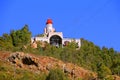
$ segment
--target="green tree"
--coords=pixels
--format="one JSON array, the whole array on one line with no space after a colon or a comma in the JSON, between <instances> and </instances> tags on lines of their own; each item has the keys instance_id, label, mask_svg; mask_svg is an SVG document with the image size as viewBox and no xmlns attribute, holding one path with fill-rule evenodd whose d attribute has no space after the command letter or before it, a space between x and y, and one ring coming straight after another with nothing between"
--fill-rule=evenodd
<instances>
[{"instance_id":1,"label":"green tree","mask_svg":"<svg viewBox=\"0 0 120 80\"><path fill-rule=\"evenodd\" d=\"M49 74L46 79L47 80L68 80L68 79L63 72L59 69L52 69L49 73Z\"/></svg>"},{"instance_id":2,"label":"green tree","mask_svg":"<svg viewBox=\"0 0 120 80\"><path fill-rule=\"evenodd\" d=\"M113 74L116 74L120 76L120 54L115 54L114 61L113 59L113 64L111 68Z\"/></svg>"},{"instance_id":3,"label":"green tree","mask_svg":"<svg viewBox=\"0 0 120 80\"><path fill-rule=\"evenodd\" d=\"M73 42L68 43L67 47L73 49L79 48L78 47L78 46L76 42L75 41L71 41Z\"/></svg>"},{"instance_id":4,"label":"green tree","mask_svg":"<svg viewBox=\"0 0 120 80\"><path fill-rule=\"evenodd\" d=\"M101 79L105 78L107 75L111 75L112 73L110 69L106 66L104 64L100 64L98 67L98 77Z\"/></svg>"},{"instance_id":5,"label":"green tree","mask_svg":"<svg viewBox=\"0 0 120 80\"><path fill-rule=\"evenodd\" d=\"M0 47L1 49L10 50L13 48L12 39L10 35L6 33L5 32L1 38L0 36Z\"/></svg>"},{"instance_id":6,"label":"green tree","mask_svg":"<svg viewBox=\"0 0 120 80\"><path fill-rule=\"evenodd\" d=\"M16 47L25 45L30 44L31 38L31 32L29 30L27 25L26 25L20 30L13 31L15 30L11 31L11 36L13 41L13 45Z\"/></svg>"}]
</instances>

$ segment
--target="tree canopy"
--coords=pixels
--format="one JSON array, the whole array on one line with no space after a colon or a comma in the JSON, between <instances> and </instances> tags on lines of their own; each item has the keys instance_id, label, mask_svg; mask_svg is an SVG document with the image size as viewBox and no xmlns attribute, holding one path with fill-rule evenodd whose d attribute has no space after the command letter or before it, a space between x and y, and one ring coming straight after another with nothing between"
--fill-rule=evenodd
<instances>
[{"instance_id":1,"label":"tree canopy","mask_svg":"<svg viewBox=\"0 0 120 80\"><path fill-rule=\"evenodd\" d=\"M5 33L5 35L4 33L2 37L0 37L0 47L1 49L10 50L14 47L16 47L20 48L25 45L30 44L31 40L31 32L29 30L28 25L25 25L22 29L18 30L12 30L10 33L10 34Z\"/></svg>"}]
</instances>

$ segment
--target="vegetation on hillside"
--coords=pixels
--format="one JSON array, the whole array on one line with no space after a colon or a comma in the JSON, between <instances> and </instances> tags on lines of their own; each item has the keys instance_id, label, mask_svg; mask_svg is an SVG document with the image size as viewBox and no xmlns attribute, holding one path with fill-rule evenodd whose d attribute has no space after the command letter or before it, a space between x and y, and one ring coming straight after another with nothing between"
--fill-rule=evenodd
<instances>
[{"instance_id":1,"label":"vegetation on hillside","mask_svg":"<svg viewBox=\"0 0 120 80\"><path fill-rule=\"evenodd\" d=\"M44 73L34 73L28 70L22 68L21 70L21 68L17 68L13 65L11 65L7 62L4 62L0 61L0 80L46 80L47 75Z\"/></svg>"},{"instance_id":2,"label":"vegetation on hillside","mask_svg":"<svg viewBox=\"0 0 120 80\"><path fill-rule=\"evenodd\" d=\"M4 35L0 37L0 50L13 51L20 51L32 53L45 56L50 56L63 60L65 62L70 62L74 64L76 64L92 71L97 72L99 80L100 79L106 79L110 80L110 78L112 79L111 75L116 75L120 76L120 54L113 49L114 48L109 48L109 49L105 47L100 48L100 47L89 41L82 38L81 41L82 45L80 49L76 50L76 44L74 42L70 43L68 44L70 45L63 47L65 48L59 47L61 48L57 48L54 46L52 46L47 43L46 42L46 47L42 48L40 45L41 42L38 42L38 48L35 49L30 46L31 34L31 32L29 30L27 25L25 25L22 29L14 31L14 30L9 33L11 34L4 33L6 34L2 34ZM54 76L50 74L48 78ZM52 71L58 74L60 73L58 72ZM108 74L111 77L109 77L108 79ZM49 80L54 80L52 79L46 79ZM62 76L64 75L59 75Z\"/></svg>"},{"instance_id":3,"label":"vegetation on hillside","mask_svg":"<svg viewBox=\"0 0 120 80\"><path fill-rule=\"evenodd\" d=\"M64 72L59 69L52 69L46 79L47 80L69 80L69 77L68 79L64 73L62 73Z\"/></svg>"},{"instance_id":4,"label":"vegetation on hillside","mask_svg":"<svg viewBox=\"0 0 120 80\"><path fill-rule=\"evenodd\" d=\"M29 30L28 25L25 25L22 29L18 30L13 30L9 33L11 34L4 33L2 36L1 38L0 36L0 50L14 51L21 50L24 48L25 48L25 46L30 44L31 40L31 32Z\"/></svg>"}]
</instances>

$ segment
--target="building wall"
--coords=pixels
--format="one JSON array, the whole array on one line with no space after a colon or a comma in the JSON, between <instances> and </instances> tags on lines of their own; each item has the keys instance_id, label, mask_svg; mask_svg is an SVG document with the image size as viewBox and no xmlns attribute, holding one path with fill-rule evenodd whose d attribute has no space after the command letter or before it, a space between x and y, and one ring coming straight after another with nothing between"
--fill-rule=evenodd
<instances>
[{"instance_id":1,"label":"building wall","mask_svg":"<svg viewBox=\"0 0 120 80\"><path fill-rule=\"evenodd\" d=\"M63 41L63 36L62 32L51 32L50 34L49 32L48 40L49 38L48 43L50 43L50 38L55 35L59 36L59 38L60 36Z\"/></svg>"},{"instance_id":2,"label":"building wall","mask_svg":"<svg viewBox=\"0 0 120 80\"><path fill-rule=\"evenodd\" d=\"M73 41L77 43L79 48L81 47L81 40L79 39L65 38L63 38L62 44L64 45L66 41L71 42Z\"/></svg>"},{"instance_id":3,"label":"building wall","mask_svg":"<svg viewBox=\"0 0 120 80\"><path fill-rule=\"evenodd\" d=\"M31 40L32 44L34 41L42 41L45 42L43 41L50 42L47 40L50 40L46 37L32 37Z\"/></svg>"},{"instance_id":4,"label":"building wall","mask_svg":"<svg viewBox=\"0 0 120 80\"><path fill-rule=\"evenodd\" d=\"M61 37L62 37L62 45L66 45L65 44L66 41L71 42L73 41L77 43L79 48L81 47L81 40L79 39L66 38L63 38L62 34L61 33L57 34L59 33L53 33L55 34L50 34L50 36L48 37L37 37L31 38L31 42L33 43L35 39L35 41L40 41L44 42L45 41L49 43L50 43L50 37L55 36L53 35L57 35Z\"/></svg>"}]
</instances>

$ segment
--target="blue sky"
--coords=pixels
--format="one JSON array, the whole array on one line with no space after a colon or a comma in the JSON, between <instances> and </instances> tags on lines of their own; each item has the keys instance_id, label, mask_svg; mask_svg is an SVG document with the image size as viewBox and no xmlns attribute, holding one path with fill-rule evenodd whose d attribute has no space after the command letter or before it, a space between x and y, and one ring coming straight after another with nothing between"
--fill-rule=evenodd
<instances>
[{"instance_id":1,"label":"blue sky","mask_svg":"<svg viewBox=\"0 0 120 80\"><path fill-rule=\"evenodd\" d=\"M120 0L0 0L0 35L2 35L4 33L9 33L11 29L12 30L20 29L26 24L30 25L29 26L29 28L33 35L34 37L34 35L43 33L43 28L44 30L46 20L50 17L53 21L53 25L56 29L56 31L62 31L64 35L64 37L77 38L83 38L93 42L97 45L101 47L104 46L109 47L107 48L113 47L115 50L120 51L120 26Z\"/></svg>"}]
</instances>

